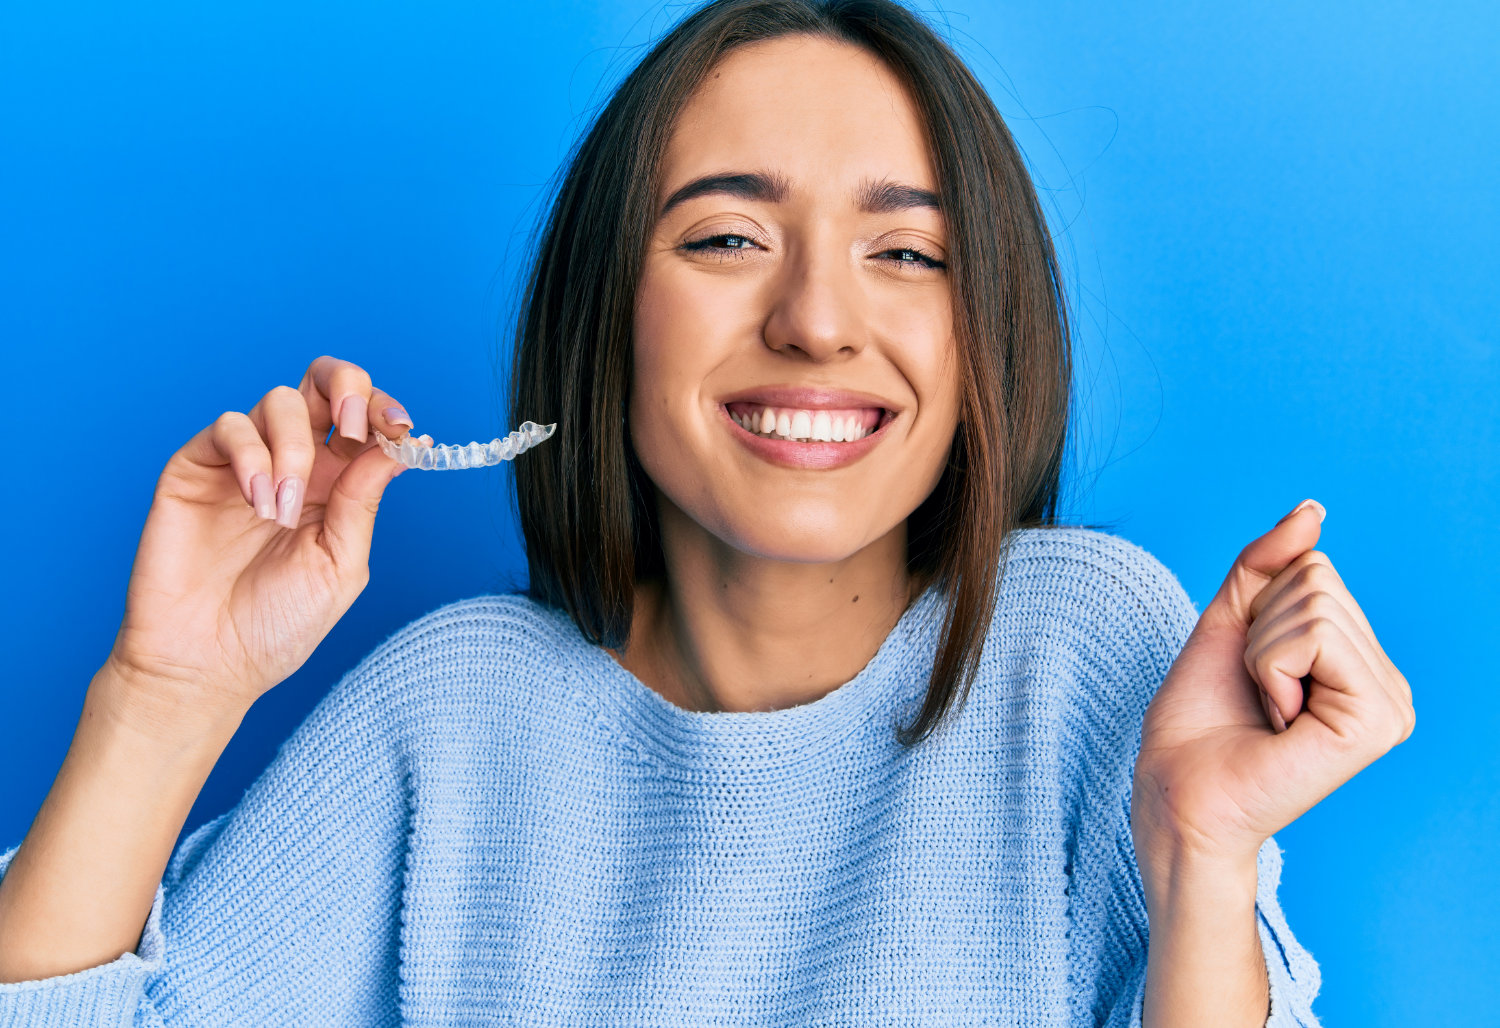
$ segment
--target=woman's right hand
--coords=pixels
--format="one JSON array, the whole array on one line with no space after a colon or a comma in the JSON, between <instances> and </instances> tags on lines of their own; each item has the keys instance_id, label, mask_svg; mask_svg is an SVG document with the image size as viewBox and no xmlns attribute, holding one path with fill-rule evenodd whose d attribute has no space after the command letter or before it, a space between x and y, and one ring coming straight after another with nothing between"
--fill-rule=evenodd
<instances>
[{"instance_id":1,"label":"woman's right hand","mask_svg":"<svg viewBox=\"0 0 1500 1028\"><path fill-rule=\"evenodd\" d=\"M355 364L324 356L312 362L298 388L272 388L248 414L226 412L173 455L159 479L132 570L123 621L105 668L109 683L108 709L150 733L181 733L204 720L239 719L260 696L299 669L369 581L368 560L376 510L386 485L405 468L379 450L369 428L396 439L411 426L399 403L372 385L369 375ZM323 443L336 420L339 431Z\"/></svg>"}]
</instances>

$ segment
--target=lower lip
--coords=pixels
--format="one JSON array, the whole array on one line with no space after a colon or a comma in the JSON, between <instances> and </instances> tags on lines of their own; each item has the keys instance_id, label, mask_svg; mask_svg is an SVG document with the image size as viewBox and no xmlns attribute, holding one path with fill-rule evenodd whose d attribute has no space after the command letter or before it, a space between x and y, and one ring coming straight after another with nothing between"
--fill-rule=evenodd
<instances>
[{"instance_id":1,"label":"lower lip","mask_svg":"<svg viewBox=\"0 0 1500 1028\"><path fill-rule=\"evenodd\" d=\"M856 461L878 445L895 417L887 417L874 432L858 440L847 442L797 441L763 437L744 429L731 418L726 407L721 406L720 411L724 421L735 435L751 452L773 464L793 469L826 470L841 467Z\"/></svg>"}]
</instances>

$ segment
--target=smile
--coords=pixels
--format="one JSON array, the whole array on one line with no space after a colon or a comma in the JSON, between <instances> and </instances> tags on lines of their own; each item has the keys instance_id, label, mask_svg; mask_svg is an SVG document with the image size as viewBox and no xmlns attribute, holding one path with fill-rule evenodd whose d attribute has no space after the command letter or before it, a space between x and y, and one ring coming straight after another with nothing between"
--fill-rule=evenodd
<instances>
[{"instance_id":1,"label":"smile","mask_svg":"<svg viewBox=\"0 0 1500 1028\"><path fill-rule=\"evenodd\" d=\"M889 413L882 408L812 409L772 406L750 402L734 402L726 405L730 418L741 428L762 438L804 442L856 442L878 430Z\"/></svg>"},{"instance_id":2,"label":"smile","mask_svg":"<svg viewBox=\"0 0 1500 1028\"><path fill-rule=\"evenodd\" d=\"M845 395L841 398L801 396L765 397L761 400L735 400L720 404L725 426L750 453L771 464L798 471L830 471L857 463L890 436L889 428L899 412L880 406L853 406L849 403L869 402L867 398ZM804 403L841 402L840 407L800 406L785 405L787 400ZM765 400L781 400L781 407Z\"/></svg>"}]
</instances>

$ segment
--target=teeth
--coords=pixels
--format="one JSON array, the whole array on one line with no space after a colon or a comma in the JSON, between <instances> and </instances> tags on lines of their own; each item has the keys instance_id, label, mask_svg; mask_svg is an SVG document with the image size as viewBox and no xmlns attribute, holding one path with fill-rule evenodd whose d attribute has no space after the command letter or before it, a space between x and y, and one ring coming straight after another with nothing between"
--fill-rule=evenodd
<instances>
[{"instance_id":1,"label":"teeth","mask_svg":"<svg viewBox=\"0 0 1500 1028\"><path fill-rule=\"evenodd\" d=\"M859 440L871 434L875 428L864 428L865 415L856 412L836 413L825 410L778 409L767 407L744 412L729 412L736 424L748 431L768 437L799 441L842 442Z\"/></svg>"}]
</instances>

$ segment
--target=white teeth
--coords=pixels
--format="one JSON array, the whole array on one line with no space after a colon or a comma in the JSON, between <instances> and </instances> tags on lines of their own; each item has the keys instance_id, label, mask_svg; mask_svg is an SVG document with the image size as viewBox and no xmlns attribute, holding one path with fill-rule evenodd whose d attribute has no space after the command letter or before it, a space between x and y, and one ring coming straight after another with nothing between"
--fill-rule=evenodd
<instances>
[{"instance_id":1,"label":"white teeth","mask_svg":"<svg viewBox=\"0 0 1500 1028\"><path fill-rule=\"evenodd\" d=\"M870 435L875 429L863 427L863 416L857 413L837 415L825 410L800 410L765 407L757 411L729 412L733 421L747 431L769 437L795 441L844 442L856 441Z\"/></svg>"}]
</instances>

